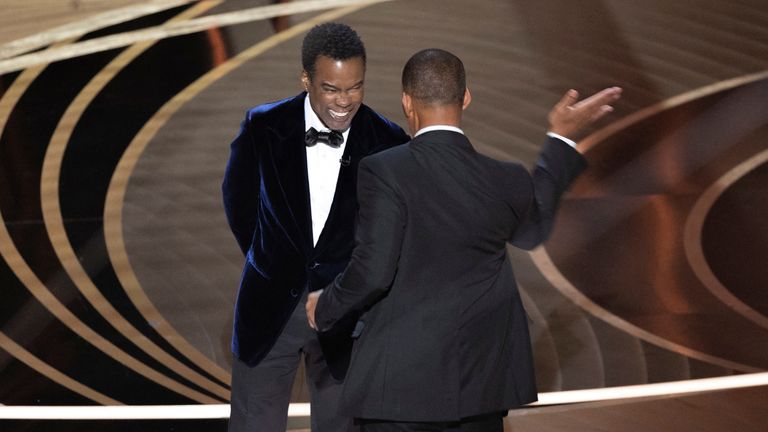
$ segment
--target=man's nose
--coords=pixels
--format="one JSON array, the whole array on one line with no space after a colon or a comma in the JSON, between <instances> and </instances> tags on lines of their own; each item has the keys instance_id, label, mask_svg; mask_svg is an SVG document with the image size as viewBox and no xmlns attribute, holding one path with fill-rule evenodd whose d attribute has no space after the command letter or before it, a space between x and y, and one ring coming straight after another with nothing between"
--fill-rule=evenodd
<instances>
[{"instance_id":1,"label":"man's nose","mask_svg":"<svg viewBox=\"0 0 768 432\"><path fill-rule=\"evenodd\" d=\"M349 105L351 100L351 99L348 94L344 92L340 92L336 100L337 105L341 107L345 107Z\"/></svg>"}]
</instances>

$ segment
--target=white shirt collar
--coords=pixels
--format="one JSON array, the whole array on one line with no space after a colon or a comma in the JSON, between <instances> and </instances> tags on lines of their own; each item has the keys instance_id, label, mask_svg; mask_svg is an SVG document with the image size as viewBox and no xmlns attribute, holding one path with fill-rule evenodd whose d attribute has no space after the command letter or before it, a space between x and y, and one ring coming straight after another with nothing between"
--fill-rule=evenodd
<instances>
[{"instance_id":1,"label":"white shirt collar","mask_svg":"<svg viewBox=\"0 0 768 432\"><path fill-rule=\"evenodd\" d=\"M459 128L454 126L448 125L433 125L422 128L414 135L414 138L422 134L432 131L439 130L443 130L455 132L462 134L465 133Z\"/></svg>"},{"instance_id":2,"label":"white shirt collar","mask_svg":"<svg viewBox=\"0 0 768 432\"><path fill-rule=\"evenodd\" d=\"M312 127L319 131L327 131L328 129L322 122L312 108L310 103L309 94L305 95L304 108L305 132Z\"/></svg>"}]
</instances>

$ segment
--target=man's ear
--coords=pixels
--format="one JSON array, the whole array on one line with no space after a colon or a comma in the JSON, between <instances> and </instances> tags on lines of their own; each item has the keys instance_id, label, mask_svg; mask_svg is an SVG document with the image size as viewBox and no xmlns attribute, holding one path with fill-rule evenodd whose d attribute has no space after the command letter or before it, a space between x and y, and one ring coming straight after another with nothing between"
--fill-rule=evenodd
<instances>
[{"instance_id":1,"label":"man's ear","mask_svg":"<svg viewBox=\"0 0 768 432\"><path fill-rule=\"evenodd\" d=\"M308 91L309 83L310 85L310 80L309 75L306 70L303 70L301 74L301 78L302 85L305 91Z\"/></svg>"},{"instance_id":2,"label":"man's ear","mask_svg":"<svg viewBox=\"0 0 768 432\"><path fill-rule=\"evenodd\" d=\"M471 94L468 88L465 89L465 90L462 107L462 110L466 110L466 108L470 105L472 98Z\"/></svg>"},{"instance_id":3,"label":"man's ear","mask_svg":"<svg viewBox=\"0 0 768 432\"><path fill-rule=\"evenodd\" d=\"M403 112L406 118L411 118L413 114L413 101L410 95L404 92L403 91L401 101Z\"/></svg>"}]
</instances>

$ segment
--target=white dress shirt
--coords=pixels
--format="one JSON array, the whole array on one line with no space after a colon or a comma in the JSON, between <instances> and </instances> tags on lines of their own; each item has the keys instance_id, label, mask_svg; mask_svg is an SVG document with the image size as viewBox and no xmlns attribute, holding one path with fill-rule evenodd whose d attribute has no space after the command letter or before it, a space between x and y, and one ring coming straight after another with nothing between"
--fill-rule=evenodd
<instances>
[{"instance_id":1,"label":"white dress shirt","mask_svg":"<svg viewBox=\"0 0 768 432\"><path fill-rule=\"evenodd\" d=\"M342 133L344 140L338 149L322 143L306 148L307 162L307 170L310 198L313 239L313 244L316 245L329 214L335 193L340 167L340 159L342 158L350 128ZM305 132L313 127L318 131L329 131L329 128L324 125L313 110L310 103L308 94L305 98L304 108Z\"/></svg>"},{"instance_id":2,"label":"white dress shirt","mask_svg":"<svg viewBox=\"0 0 768 432\"><path fill-rule=\"evenodd\" d=\"M456 132L464 134L460 128L454 126L448 125L432 125L419 129L414 136L414 138L422 134L435 130L444 130Z\"/></svg>"},{"instance_id":3,"label":"white dress shirt","mask_svg":"<svg viewBox=\"0 0 768 432\"><path fill-rule=\"evenodd\" d=\"M446 125L433 125L422 128L413 136L415 137L427 132L435 130L445 130L452 131L464 134L460 128L454 126ZM547 135L553 138L558 139L564 142L574 148L577 148L577 143L570 139L555 133L551 132L547 132Z\"/></svg>"}]
</instances>

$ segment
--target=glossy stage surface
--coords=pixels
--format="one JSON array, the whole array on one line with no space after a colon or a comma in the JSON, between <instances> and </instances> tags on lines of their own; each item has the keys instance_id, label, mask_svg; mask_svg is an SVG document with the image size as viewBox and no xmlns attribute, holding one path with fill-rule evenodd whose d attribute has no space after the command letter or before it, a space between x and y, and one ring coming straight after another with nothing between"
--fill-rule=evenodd
<instances>
[{"instance_id":1,"label":"glossy stage surface","mask_svg":"<svg viewBox=\"0 0 768 432\"><path fill-rule=\"evenodd\" d=\"M399 72L410 55L421 48L442 47L459 55L466 65L474 102L466 113L464 130L482 154L532 164L543 142L548 110L569 87L587 95L606 86L623 86L625 94L612 113L580 142L591 166L565 196L551 240L531 253L509 249L531 323L542 404L509 412L507 431L766 431L768 403L768 283L768 4L763 0L568 0L445 0L225 1L3 0L0 27L0 405L0 431L225 430L230 385L232 309L243 258L228 229L221 204L220 186L230 144L248 107L299 93L300 41L311 25L332 20L345 21L359 32L367 46L366 103L401 124ZM169 413L162 419L39 419L48 406L114 406L183 405L200 411L186 420ZM739 378L742 387L682 394L679 385ZM604 392L592 399L556 399L587 388ZM289 422L292 430L307 429L308 419L299 409ZM294 403L308 402L307 390L299 377L294 388ZM7 409L14 406L40 407L14 420ZM660 383L676 383L674 390L642 393ZM621 397L626 385L641 392Z\"/></svg>"}]
</instances>

